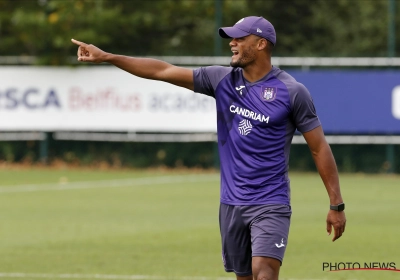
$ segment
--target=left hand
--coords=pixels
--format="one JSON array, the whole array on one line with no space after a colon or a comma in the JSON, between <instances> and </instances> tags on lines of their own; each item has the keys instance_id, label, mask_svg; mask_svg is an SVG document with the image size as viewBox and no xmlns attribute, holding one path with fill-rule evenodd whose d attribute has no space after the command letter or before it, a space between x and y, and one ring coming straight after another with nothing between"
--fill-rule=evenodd
<instances>
[{"instance_id":1,"label":"left hand","mask_svg":"<svg viewBox=\"0 0 400 280\"><path fill-rule=\"evenodd\" d=\"M341 237L345 230L346 222L346 217L344 211L339 212L334 210L329 210L326 221L326 229L328 233L328 235L330 235L332 231L332 226L334 230L334 236L332 240L333 241L334 241Z\"/></svg>"}]
</instances>

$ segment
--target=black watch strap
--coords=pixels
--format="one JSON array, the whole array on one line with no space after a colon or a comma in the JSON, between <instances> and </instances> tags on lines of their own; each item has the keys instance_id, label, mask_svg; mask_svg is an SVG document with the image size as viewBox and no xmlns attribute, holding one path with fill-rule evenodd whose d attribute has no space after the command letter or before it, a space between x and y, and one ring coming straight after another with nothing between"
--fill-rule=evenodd
<instances>
[{"instance_id":1,"label":"black watch strap","mask_svg":"<svg viewBox=\"0 0 400 280\"><path fill-rule=\"evenodd\" d=\"M330 205L330 209L333 210L337 211L339 212L344 210L345 208L345 204L343 203L341 203L337 205Z\"/></svg>"}]
</instances>

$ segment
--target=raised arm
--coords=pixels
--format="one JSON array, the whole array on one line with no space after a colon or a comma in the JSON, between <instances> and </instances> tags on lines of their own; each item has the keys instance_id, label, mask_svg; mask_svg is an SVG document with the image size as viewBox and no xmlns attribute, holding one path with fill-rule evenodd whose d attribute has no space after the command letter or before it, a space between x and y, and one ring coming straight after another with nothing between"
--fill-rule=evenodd
<instances>
[{"instance_id":1,"label":"raised arm","mask_svg":"<svg viewBox=\"0 0 400 280\"><path fill-rule=\"evenodd\" d=\"M318 171L327 190L331 205L337 205L344 202L341 195L338 172L335 161L329 145L326 140L321 126L320 126L312 130L303 134L304 137L310 149ZM334 236L332 240L333 242L342 235L345 229L346 219L344 212L342 211L329 210L326 221L326 231L331 235L332 227L334 228Z\"/></svg>"},{"instance_id":2,"label":"raised arm","mask_svg":"<svg viewBox=\"0 0 400 280\"><path fill-rule=\"evenodd\" d=\"M192 90L194 89L193 78L193 72L191 69L175 66L166 62L159 60L147 58L138 58L112 54L105 52L93 45L84 43L71 38L73 43L79 46L77 51L78 61L98 63L107 62L113 65L136 76L148 79L163 81Z\"/></svg>"}]
</instances>

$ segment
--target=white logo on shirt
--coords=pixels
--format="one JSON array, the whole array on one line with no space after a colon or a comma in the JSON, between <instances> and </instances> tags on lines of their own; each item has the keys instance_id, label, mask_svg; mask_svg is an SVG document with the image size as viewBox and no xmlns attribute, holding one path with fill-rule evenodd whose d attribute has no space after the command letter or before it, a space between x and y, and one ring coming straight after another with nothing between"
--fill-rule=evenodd
<instances>
[{"instance_id":1,"label":"white logo on shirt","mask_svg":"<svg viewBox=\"0 0 400 280\"><path fill-rule=\"evenodd\" d=\"M238 92L239 90L239 94L242 95L243 93L242 94L242 89L246 87L242 85L240 86L235 88Z\"/></svg>"},{"instance_id":2,"label":"white logo on shirt","mask_svg":"<svg viewBox=\"0 0 400 280\"><path fill-rule=\"evenodd\" d=\"M246 135L250 133L252 128L252 125L250 121L246 119L245 119L240 122L239 123L238 130L239 128L239 133L242 135Z\"/></svg>"},{"instance_id":3,"label":"white logo on shirt","mask_svg":"<svg viewBox=\"0 0 400 280\"><path fill-rule=\"evenodd\" d=\"M240 115L244 117L252 119L258 121L268 123L269 123L270 116L266 117L265 115L251 111L250 110L239 107L232 104L229 108L230 112L233 113Z\"/></svg>"}]
</instances>

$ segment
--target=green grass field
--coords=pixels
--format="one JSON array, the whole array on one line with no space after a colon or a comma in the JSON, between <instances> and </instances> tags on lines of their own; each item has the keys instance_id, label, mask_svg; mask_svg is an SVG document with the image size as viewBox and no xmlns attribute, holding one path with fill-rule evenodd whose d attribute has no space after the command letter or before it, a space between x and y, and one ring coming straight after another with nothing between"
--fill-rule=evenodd
<instances>
[{"instance_id":1,"label":"green grass field","mask_svg":"<svg viewBox=\"0 0 400 280\"><path fill-rule=\"evenodd\" d=\"M234 279L234 275L225 273L221 262L218 220L219 192L219 178L217 173L207 173L139 171L118 171L27 169L0 169L0 279L164 279L191 280ZM347 227L344 236L333 244L325 231L325 219L329 202L326 192L317 174L303 174L291 173L293 214L289 243L279 279L400 279L400 272L384 271L351 271L327 272L322 270L323 262L337 263L342 262L394 262L400 269L400 177L394 176L351 174L341 176L342 192L346 203Z\"/></svg>"}]
</instances>

